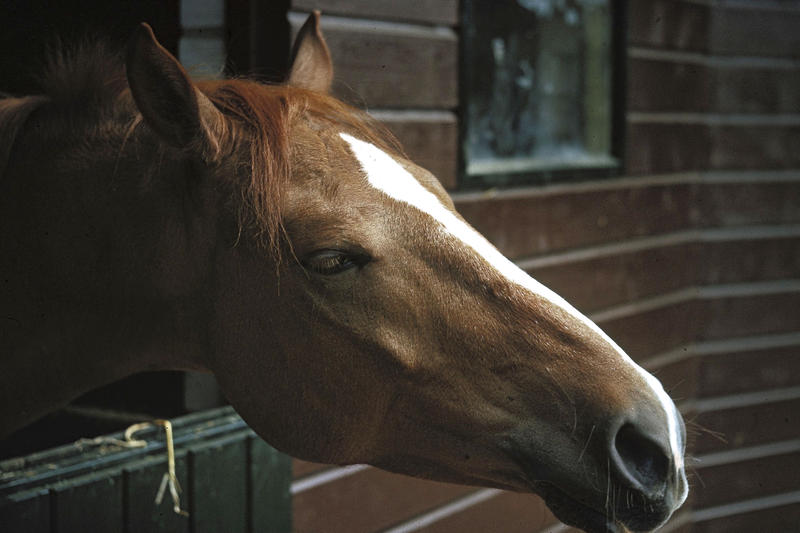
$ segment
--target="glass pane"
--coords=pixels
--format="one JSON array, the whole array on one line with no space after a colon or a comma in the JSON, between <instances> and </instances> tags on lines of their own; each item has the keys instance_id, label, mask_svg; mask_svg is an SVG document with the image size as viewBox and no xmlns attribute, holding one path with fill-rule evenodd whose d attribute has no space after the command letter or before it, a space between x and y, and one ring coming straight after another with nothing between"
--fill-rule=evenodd
<instances>
[{"instance_id":1,"label":"glass pane","mask_svg":"<svg viewBox=\"0 0 800 533\"><path fill-rule=\"evenodd\" d=\"M601 168L617 165L611 154L611 29L608 0L465 0L463 4L466 123L465 150L467 175L486 175L579 168Z\"/></svg>"}]
</instances>

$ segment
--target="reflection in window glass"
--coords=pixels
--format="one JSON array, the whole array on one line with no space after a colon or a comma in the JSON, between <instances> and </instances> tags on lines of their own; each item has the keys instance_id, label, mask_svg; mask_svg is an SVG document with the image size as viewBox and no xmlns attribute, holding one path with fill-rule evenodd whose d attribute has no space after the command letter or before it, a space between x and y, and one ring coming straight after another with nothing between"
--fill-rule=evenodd
<instances>
[{"instance_id":1,"label":"reflection in window glass","mask_svg":"<svg viewBox=\"0 0 800 533\"><path fill-rule=\"evenodd\" d=\"M566 169L615 167L616 161L611 155L611 27L608 0L463 0L465 101L466 105L465 148L467 176L496 176L499 183L502 175L543 172Z\"/></svg>"}]
</instances>

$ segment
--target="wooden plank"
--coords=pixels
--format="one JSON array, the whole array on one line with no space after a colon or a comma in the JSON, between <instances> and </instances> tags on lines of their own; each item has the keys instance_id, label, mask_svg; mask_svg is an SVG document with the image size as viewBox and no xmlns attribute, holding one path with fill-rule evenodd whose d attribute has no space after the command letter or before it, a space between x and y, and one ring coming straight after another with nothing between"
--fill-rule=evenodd
<instances>
[{"instance_id":1,"label":"wooden plank","mask_svg":"<svg viewBox=\"0 0 800 533\"><path fill-rule=\"evenodd\" d=\"M54 527L55 531L63 532L95 531L102 532L121 531L123 524L123 484L121 472L112 473L102 469L100 472L56 483L51 490Z\"/></svg>"},{"instance_id":2,"label":"wooden plank","mask_svg":"<svg viewBox=\"0 0 800 533\"><path fill-rule=\"evenodd\" d=\"M800 520L800 502L791 504L765 508L747 512L738 512L731 508L731 515L693 523L691 533L719 533L742 532L787 532L796 531Z\"/></svg>"},{"instance_id":3,"label":"wooden plank","mask_svg":"<svg viewBox=\"0 0 800 533\"><path fill-rule=\"evenodd\" d=\"M455 114L451 112L435 111L422 112L414 111L386 111L376 110L369 113L387 126L401 143L410 159L436 176L445 187L452 190L457 184L458 160L458 122Z\"/></svg>"},{"instance_id":4,"label":"wooden plank","mask_svg":"<svg viewBox=\"0 0 800 533\"><path fill-rule=\"evenodd\" d=\"M556 260L547 262L547 266L527 269L532 276L557 292L582 311L589 312L698 285L790 279L800 274L800 238L748 239L743 233L743 240L687 243L661 246L629 252L610 253L581 260ZM549 257L543 256L530 261L534 264Z\"/></svg>"},{"instance_id":5,"label":"wooden plank","mask_svg":"<svg viewBox=\"0 0 800 533\"><path fill-rule=\"evenodd\" d=\"M668 123L653 122L649 123L627 123L626 138L627 142L625 168L628 174L655 174L707 169L709 165L709 154L712 147L711 132L709 126L702 124Z\"/></svg>"},{"instance_id":6,"label":"wooden plank","mask_svg":"<svg viewBox=\"0 0 800 533\"><path fill-rule=\"evenodd\" d=\"M452 30L441 28L430 28L405 24L327 17L322 20L322 27L333 58L335 73L334 94L346 101L358 106L395 108L452 109L458 105L458 38ZM289 19L294 36L307 18L303 13L290 13Z\"/></svg>"},{"instance_id":7,"label":"wooden plank","mask_svg":"<svg viewBox=\"0 0 800 533\"><path fill-rule=\"evenodd\" d=\"M800 315L797 311L800 307L800 292L786 292L773 294L755 294L751 296L725 297L704 300L702 303L705 308L702 312L704 317L703 325L695 340L713 340L744 336L783 333L791 333L800 331Z\"/></svg>"},{"instance_id":8,"label":"wooden plank","mask_svg":"<svg viewBox=\"0 0 800 533\"><path fill-rule=\"evenodd\" d=\"M725 125L712 128L712 143L709 164L711 169L794 169L800 167L800 151L796 149L800 144L800 125Z\"/></svg>"},{"instance_id":9,"label":"wooden plank","mask_svg":"<svg viewBox=\"0 0 800 533\"><path fill-rule=\"evenodd\" d=\"M676 2L672 0L628 0L629 16L629 40L631 44L658 48L697 51L706 50L711 21L710 7L697 2Z\"/></svg>"},{"instance_id":10,"label":"wooden plank","mask_svg":"<svg viewBox=\"0 0 800 533\"><path fill-rule=\"evenodd\" d=\"M616 319L601 322L597 324L633 358L638 361L643 360L650 356L665 352L690 343L696 336L696 331L702 324L696 301L687 301L681 303L639 312Z\"/></svg>"},{"instance_id":11,"label":"wooden plank","mask_svg":"<svg viewBox=\"0 0 800 533\"><path fill-rule=\"evenodd\" d=\"M185 532L189 530L189 518L174 513L172 501L169 492L165 493L164 498L160 506L155 505L154 500L164 474L167 470L166 456L161 456L148 458L125 468L123 473L125 484L124 488L125 514L125 531L129 533L144 532ZM177 452L176 457L176 474L179 482L185 485L188 481L187 461L185 452ZM188 494L183 492L181 504L185 510L188 505Z\"/></svg>"},{"instance_id":12,"label":"wooden plank","mask_svg":"<svg viewBox=\"0 0 800 533\"><path fill-rule=\"evenodd\" d=\"M58 531L216 531L290 531L289 483L291 474L289 460L260 442L251 448L248 441L257 438L230 406L181 417L173 421L178 477L183 486L182 507L193 512L190 519L173 514L171 500L168 495L159 507L154 506L154 499L166 468L163 439L159 428L144 429L136 436L149 441L145 448L128 449L109 444L95 445L85 443L81 446L69 445L2 462L3 478L0 484L0 531L51 531L51 526ZM256 461L249 470L246 465L251 458ZM191 450L191 470L186 448ZM111 438L122 439L122 434L116 433Z\"/></svg>"},{"instance_id":13,"label":"wooden plank","mask_svg":"<svg viewBox=\"0 0 800 533\"><path fill-rule=\"evenodd\" d=\"M797 30L800 25L800 14L795 5L785 11L777 9L738 8L734 6L715 8L710 36L710 49L712 53L758 56L772 56L795 57L800 46L800 34Z\"/></svg>"},{"instance_id":14,"label":"wooden plank","mask_svg":"<svg viewBox=\"0 0 800 533\"><path fill-rule=\"evenodd\" d=\"M558 522L541 499L535 495L504 492L496 496L464 510L447 516L423 528L413 530L418 533L448 533L452 532L467 533L476 533L494 531L501 531L505 533L527 533L545 530L549 526L553 525Z\"/></svg>"},{"instance_id":15,"label":"wooden plank","mask_svg":"<svg viewBox=\"0 0 800 533\"><path fill-rule=\"evenodd\" d=\"M763 496L798 490L800 483L797 474L800 470L800 453L794 453L763 457L710 467L703 467L702 463L697 463L698 475L703 481L694 485L694 498L695 510Z\"/></svg>"},{"instance_id":16,"label":"wooden plank","mask_svg":"<svg viewBox=\"0 0 800 533\"><path fill-rule=\"evenodd\" d=\"M474 488L421 480L369 468L357 473L317 486L293 495L294 530L299 533L323 532L328 533L348 533L356 531L379 531L411 517L474 491Z\"/></svg>"},{"instance_id":17,"label":"wooden plank","mask_svg":"<svg viewBox=\"0 0 800 533\"><path fill-rule=\"evenodd\" d=\"M277 533L288 533L292 531L291 500L290 488L292 476L292 461L290 457L277 451L256 435L248 439L248 464L249 486L248 502L250 509L250 518L249 531L253 532L266 531Z\"/></svg>"},{"instance_id":18,"label":"wooden plank","mask_svg":"<svg viewBox=\"0 0 800 533\"><path fill-rule=\"evenodd\" d=\"M575 262L560 262L528 271L533 277L558 293L584 313L678 290L693 285L697 274L692 248L687 243L603 256Z\"/></svg>"},{"instance_id":19,"label":"wooden plank","mask_svg":"<svg viewBox=\"0 0 800 533\"><path fill-rule=\"evenodd\" d=\"M247 438L250 432L241 433L189 447L188 454L188 494L191 529L194 533L214 532L245 533L248 528L247 509Z\"/></svg>"},{"instance_id":20,"label":"wooden plank","mask_svg":"<svg viewBox=\"0 0 800 533\"><path fill-rule=\"evenodd\" d=\"M800 108L800 69L796 68L768 68L720 67L715 70L714 86L715 90L715 109L720 112L737 113L796 113Z\"/></svg>"},{"instance_id":21,"label":"wooden plank","mask_svg":"<svg viewBox=\"0 0 800 533\"><path fill-rule=\"evenodd\" d=\"M495 197L474 195L455 199L457 208L466 219L505 254L513 259L542 254L552 251L687 229L691 210L691 187L685 184L646 187L566 191L557 191L552 194L536 194L534 189L528 194L502 195Z\"/></svg>"},{"instance_id":22,"label":"wooden plank","mask_svg":"<svg viewBox=\"0 0 800 533\"><path fill-rule=\"evenodd\" d=\"M698 243L694 245L698 257L702 257L704 268L699 273L701 284L731 283L751 281L789 279L800 275L800 237L777 238Z\"/></svg>"},{"instance_id":23,"label":"wooden plank","mask_svg":"<svg viewBox=\"0 0 800 533\"><path fill-rule=\"evenodd\" d=\"M710 111L712 104L712 84L712 73L708 66L692 63L685 63L635 58L628 58L627 110L632 111L652 112L659 111L695 112Z\"/></svg>"},{"instance_id":24,"label":"wooden plank","mask_svg":"<svg viewBox=\"0 0 800 533\"><path fill-rule=\"evenodd\" d=\"M292 8L301 11L310 11L314 9L322 11L323 15L332 14L368 18L414 22L430 24L440 24L454 26L458 25L458 0L407 0L400 2L393 0L292 0Z\"/></svg>"},{"instance_id":25,"label":"wooden plank","mask_svg":"<svg viewBox=\"0 0 800 533\"><path fill-rule=\"evenodd\" d=\"M799 346L787 346L767 349L705 355L698 359L697 384L698 397L720 396L776 388L800 386L800 357L798 357Z\"/></svg>"},{"instance_id":26,"label":"wooden plank","mask_svg":"<svg viewBox=\"0 0 800 533\"><path fill-rule=\"evenodd\" d=\"M50 533L51 527L50 493L45 487L33 490L4 496L0 502L0 531L9 532L42 533Z\"/></svg>"},{"instance_id":27,"label":"wooden plank","mask_svg":"<svg viewBox=\"0 0 800 533\"><path fill-rule=\"evenodd\" d=\"M708 227L715 226L731 226L749 224L767 224L796 223L800 222L800 172L796 172L798 179L783 181L768 181L768 175L762 183L712 183L702 184L697 187L696 214L699 225ZM724 176L724 172L718 175Z\"/></svg>"},{"instance_id":28,"label":"wooden plank","mask_svg":"<svg viewBox=\"0 0 800 533\"><path fill-rule=\"evenodd\" d=\"M693 450L693 454L699 454L765 444L778 441L800 438L800 399L791 400L725 410L701 413L693 421L704 429L696 438Z\"/></svg>"}]
</instances>

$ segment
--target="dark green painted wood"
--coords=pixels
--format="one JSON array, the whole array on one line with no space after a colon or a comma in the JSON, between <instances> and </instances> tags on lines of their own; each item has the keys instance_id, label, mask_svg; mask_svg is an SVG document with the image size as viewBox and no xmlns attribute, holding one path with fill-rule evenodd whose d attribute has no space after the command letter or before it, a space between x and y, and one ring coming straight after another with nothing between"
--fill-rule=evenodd
<instances>
[{"instance_id":1,"label":"dark green painted wood","mask_svg":"<svg viewBox=\"0 0 800 533\"><path fill-rule=\"evenodd\" d=\"M43 488L15 494L4 497L0 503L0 532L9 533L49 533L51 529L50 518L50 495L48 490Z\"/></svg>"},{"instance_id":2,"label":"dark green painted wood","mask_svg":"<svg viewBox=\"0 0 800 533\"><path fill-rule=\"evenodd\" d=\"M0 533L17 532L31 533L112 532L116 533L163 532L193 533L214 532L291 532L291 463L288 457L276 451L259 439L230 407L190 415L173 420L178 478L183 487L181 506L193 513L187 518L173 514L169 496L156 508L154 499L167 464L163 432L159 427L136 433L149 444L142 448L123 448L107 442L98 445L87 442L64 446L0 462ZM120 440L121 432L108 436Z\"/></svg>"},{"instance_id":3,"label":"dark green painted wood","mask_svg":"<svg viewBox=\"0 0 800 533\"><path fill-rule=\"evenodd\" d=\"M89 533L118 532L123 520L122 489L121 471L111 472L104 471L57 483L51 489L54 523L53 533L91 532Z\"/></svg>"},{"instance_id":4,"label":"dark green painted wood","mask_svg":"<svg viewBox=\"0 0 800 533\"><path fill-rule=\"evenodd\" d=\"M124 469L125 521L125 533L149 532L180 533L189 531L189 518L175 513L169 491L167 490L160 505L156 505L154 500L163 477L167 470L167 461L165 456L149 457ZM188 466L185 452L176 452L176 475L184 490L180 495L182 508L187 509L189 498L184 486L188 481Z\"/></svg>"},{"instance_id":5,"label":"dark green painted wood","mask_svg":"<svg viewBox=\"0 0 800 533\"><path fill-rule=\"evenodd\" d=\"M249 451L249 480L250 533L264 532L285 533L291 533L292 512L290 486L292 473L290 457L277 451L257 436L253 436L248 439Z\"/></svg>"},{"instance_id":6,"label":"dark green painted wood","mask_svg":"<svg viewBox=\"0 0 800 533\"><path fill-rule=\"evenodd\" d=\"M189 447L188 453L190 502L189 507L192 532L197 533L215 533L223 531L227 533L247 533L247 471L246 467L247 455L247 438L252 432L245 431L236 434Z\"/></svg>"}]
</instances>

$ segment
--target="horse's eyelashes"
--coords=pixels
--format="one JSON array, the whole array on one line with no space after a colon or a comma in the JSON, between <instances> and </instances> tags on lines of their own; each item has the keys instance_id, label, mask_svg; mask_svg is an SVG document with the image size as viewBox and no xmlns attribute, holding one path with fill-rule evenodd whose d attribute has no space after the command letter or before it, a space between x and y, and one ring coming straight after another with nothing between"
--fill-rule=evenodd
<instances>
[{"instance_id":1,"label":"horse's eyelashes","mask_svg":"<svg viewBox=\"0 0 800 533\"><path fill-rule=\"evenodd\" d=\"M333 275L341 273L356 267L364 266L370 259L362 254L355 254L344 251L336 250L321 250L312 254L302 261L303 266L307 269L318 274L325 275Z\"/></svg>"}]
</instances>

